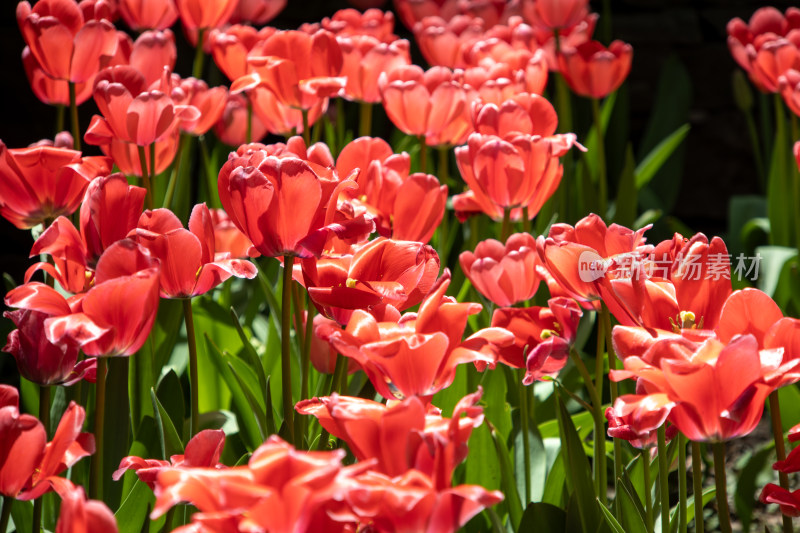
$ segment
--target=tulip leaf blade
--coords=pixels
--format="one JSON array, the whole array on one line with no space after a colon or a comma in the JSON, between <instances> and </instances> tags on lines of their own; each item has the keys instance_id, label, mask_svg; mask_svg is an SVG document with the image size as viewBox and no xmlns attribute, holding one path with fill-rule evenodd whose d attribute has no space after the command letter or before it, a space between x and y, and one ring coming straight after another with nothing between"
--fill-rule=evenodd
<instances>
[{"instance_id":1,"label":"tulip leaf blade","mask_svg":"<svg viewBox=\"0 0 800 533\"><path fill-rule=\"evenodd\" d=\"M211 360L217 371L230 389L233 405L243 442L248 451L253 451L262 443L261 436L256 418L245 396L232 372L226 363L223 355L206 333L205 335L206 345Z\"/></svg>"},{"instance_id":2,"label":"tulip leaf blade","mask_svg":"<svg viewBox=\"0 0 800 533\"><path fill-rule=\"evenodd\" d=\"M542 497L542 502L550 504L559 507L564 504L564 488L566 481L566 475L564 463L564 451L562 447L558 453L545 481L545 485Z\"/></svg>"},{"instance_id":3,"label":"tulip leaf blade","mask_svg":"<svg viewBox=\"0 0 800 533\"><path fill-rule=\"evenodd\" d=\"M617 195L615 207L614 221L626 227L631 227L636 219L638 198L636 193L635 170L636 165L632 145L629 143L626 148L623 168L617 190Z\"/></svg>"},{"instance_id":4,"label":"tulip leaf blade","mask_svg":"<svg viewBox=\"0 0 800 533\"><path fill-rule=\"evenodd\" d=\"M607 523L615 533L628 533L616 519L610 511L598 498L596 502L600 509Z\"/></svg>"},{"instance_id":5,"label":"tulip leaf blade","mask_svg":"<svg viewBox=\"0 0 800 533\"><path fill-rule=\"evenodd\" d=\"M623 471L622 477L618 481L617 487L618 491L617 498L619 502L619 512L621 523L627 533L647 533L648 531L645 521L645 511L635 489L627 472Z\"/></svg>"},{"instance_id":6,"label":"tulip leaf blade","mask_svg":"<svg viewBox=\"0 0 800 533\"><path fill-rule=\"evenodd\" d=\"M635 170L635 179L636 189L638 190L648 184L673 153L680 145L688 134L690 129L689 124L684 124L678 128L665 138L648 153L637 166Z\"/></svg>"},{"instance_id":7,"label":"tulip leaf blade","mask_svg":"<svg viewBox=\"0 0 800 533\"><path fill-rule=\"evenodd\" d=\"M565 460L566 482L568 491L574 495L583 531L593 530L591 526L600 522L600 518L595 501L597 497L595 493L594 484L590 474L591 468L581 440L569 414L562 398L558 395L558 420Z\"/></svg>"},{"instance_id":8,"label":"tulip leaf blade","mask_svg":"<svg viewBox=\"0 0 800 533\"><path fill-rule=\"evenodd\" d=\"M265 441L267 428L266 415L264 408L261 406L253 393L237 371L235 366L229 357L227 363L233 376L237 382L240 389L244 395L253 412L258 423L261 439Z\"/></svg>"},{"instance_id":9,"label":"tulip leaf blade","mask_svg":"<svg viewBox=\"0 0 800 533\"><path fill-rule=\"evenodd\" d=\"M566 530L567 516L565 510L553 504L542 502L529 503L523 514L522 519L517 530L521 532L534 531L538 533L564 533Z\"/></svg>"},{"instance_id":10,"label":"tulip leaf blade","mask_svg":"<svg viewBox=\"0 0 800 533\"><path fill-rule=\"evenodd\" d=\"M494 427L487 421L485 422L488 427L495 446L498 461L500 466L501 476L501 484L512 525L515 531L519 530L519 525L521 521L523 512L522 506L513 470L509 458L509 451L502 437Z\"/></svg>"},{"instance_id":11,"label":"tulip leaf blade","mask_svg":"<svg viewBox=\"0 0 800 533\"><path fill-rule=\"evenodd\" d=\"M28 501L16 500L11 508L11 518L17 531L31 531L33 520L33 501Z\"/></svg>"},{"instance_id":12,"label":"tulip leaf blade","mask_svg":"<svg viewBox=\"0 0 800 533\"><path fill-rule=\"evenodd\" d=\"M166 459L173 455L183 453L184 447L168 413L159 400L154 389L151 386L151 399L154 408L156 423L159 432L162 454L162 458Z\"/></svg>"},{"instance_id":13,"label":"tulip leaf blade","mask_svg":"<svg viewBox=\"0 0 800 533\"><path fill-rule=\"evenodd\" d=\"M176 429L180 430L178 435L185 436L183 430L186 416L184 398L181 383L174 369L170 368L160 379L156 388L156 395L167 413Z\"/></svg>"},{"instance_id":14,"label":"tulip leaf blade","mask_svg":"<svg viewBox=\"0 0 800 533\"><path fill-rule=\"evenodd\" d=\"M149 522L149 527L156 531L160 530L161 525L165 519L162 517L158 520L149 520L149 512L156 501L153 493L144 482L137 480L133 488L124 500L114 516L118 525L119 533L139 533L145 530Z\"/></svg>"},{"instance_id":15,"label":"tulip leaf blade","mask_svg":"<svg viewBox=\"0 0 800 533\"><path fill-rule=\"evenodd\" d=\"M254 370L262 391L267 389L267 379L260 359L241 325L239 317L235 309L231 306L230 310L234 325L244 347L243 352L245 360L251 367Z\"/></svg>"}]
</instances>

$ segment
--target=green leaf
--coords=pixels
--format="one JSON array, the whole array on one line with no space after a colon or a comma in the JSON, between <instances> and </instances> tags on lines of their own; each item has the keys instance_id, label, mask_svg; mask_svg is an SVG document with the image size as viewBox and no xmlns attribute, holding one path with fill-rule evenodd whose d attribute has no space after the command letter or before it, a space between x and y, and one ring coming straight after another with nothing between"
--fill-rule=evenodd
<instances>
[{"instance_id":1,"label":"green leaf","mask_svg":"<svg viewBox=\"0 0 800 533\"><path fill-rule=\"evenodd\" d=\"M597 497L595 493L594 484L590 474L591 468L581 440L563 401L559 396L557 400L558 404L558 420L565 460L566 479L568 488L575 496L583 531L593 531L600 520L595 501Z\"/></svg>"},{"instance_id":2,"label":"green leaf","mask_svg":"<svg viewBox=\"0 0 800 533\"><path fill-rule=\"evenodd\" d=\"M254 414L259 426L260 437L262 441L266 439L267 425L267 417L263 406L259 404L258 400L251 391L249 386L245 382L237 371L232 358L228 358L227 363L232 373L238 384L239 388L244 395Z\"/></svg>"},{"instance_id":3,"label":"green leaf","mask_svg":"<svg viewBox=\"0 0 800 533\"><path fill-rule=\"evenodd\" d=\"M752 520L754 508L758 500L756 493L762 486L771 481L773 472L771 467L774 450L774 443L770 442L771 446L763 446L759 449L748 453L744 458L745 462L738 475L734 497L736 513L742 525L742 531L749 531Z\"/></svg>"},{"instance_id":4,"label":"green leaf","mask_svg":"<svg viewBox=\"0 0 800 533\"><path fill-rule=\"evenodd\" d=\"M252 452L263 442L257 420L244 393L239 386L238 382L226 362L226 358L222 354L217 347L206 334L205 342L211 361L217 372L227 385L230 391L235 409L237 413L237 419L243 441L248 450Z\"/></svg>"},{"instance_id":5,"label":"green leaf","mask_svg":"<svg viewBox=\"0 0 800 533\"><path fill-rule=\"evenodd\" d=\"M795 425L800 423L800 391L795 384L780 388L777 392L780 406L781 421L784 434Z\"/></svg>"},{"instance_id":6,"label":"green leaf","mask_svg":"<svg viewBox=\"0 0 800 533\"><path fill-rule=\"evenodd\" d=\"M149 521L149 512L156 501L153 493L147 485L138 480L115 514L115 518L118 525L119 533L139 533L145 525L145 521ZM165 519L163 517L156 521L152 521L148 526L154 531L159 531Z\"/></svg>"},{"instance_id":7,"label":"green leaf","mask_svg":"<svg viewBox=\"0 0 800 533\"><path fill-rule=\"evenodd\" d=\"M543 502L536 502L528 505L523 514L519 527L516 531L525 532L548 533L564 533L566 529L567 516L564 510L554 505Z\"/></svg>"},{"instance_id":8,"label":"green leaf","mask_svg":"<svg viewBox=\"0 0 800 533\"><path fill-rule=\"evenodd\" d=\"M622 479L618 480L618 493L616 497L619 504L619 513L622 525L627 533L647 533L648 531L645 522L645 511L627 472L623 471Z\"/></svg>"},{"instance_id":9,"label":"green leaf","mask_svg":"<svg viewBox=\"0 0 800 533\"><path fill-rule=\"evenodd\" d=\"M743 233L743 229L748 222L755 218L763 218L767 220L767 231L768 229L768 220L766 216L767 209L766 200L763 196L751 195L740 195L731 197L728 206L728 226L727 237L725 240L728 251L734 257L740 253L748 253L754 249L746 246L746 239Z\"/></svg>"},{"instance_id":10,"label":"green leaf","mask_svg":"<svg viewBox=\"0 0 800 533\"><path fill-rule=\"evenodd\" d=\"M151 388L151 399L154 408L155 416L161 442L162 454L162 459L168 459L170 456L183 453L184 448L180 438L167 412L156 396L155 390Z\"/></svg>"},{"instance_id":11,"label":"green leaf","mask_svg":"<svg viewBox=\"0 0 800 533\"><path fill-rule=\"evenodd\" d=\"M600 509L606 521L615 533L627 533L619 523L610 511L601 503L598 497L596 502Z\"/></svg>"},{"instance_id":12,"label":"green leaf","mask_svg":"<svg viewBox=\"0 0 800 533\"><path fill-rule=\"evenodd\" d=\"M175 428L180 430L179 434L184 437L184 425L186 416L186 412L182 387L179 379L174 370L170 368L159 381L157 389L156 395L168 414L171 421Z\"/></svg>"},{"instance_id":13,"label":"green leaf","mask_svg":"<svg viewBox=\"0 0 800 533\"><path fill-rule=\"evenodd\" d=\"M614 221L626 227L631 227L635 221L637 212L637 203L638 199L636 191L635 178L635 167L636 165L632 146L629 143L626 148L624 164L617 190Z\"/></svg>"},{"instance_id":14,"label":"green leaf","mask_svg":"<svg viewBox=\"0 0 800 533\"><path fill-rule=\"evenodd\" d=\"M33 516L33 501L28 501L16 500L13 504L11 510L11 517L17 532L26 532L32 530ZM12 528L8 531L14 531Z\"/></svg>"},{"instance_id":15,"label":"green leaf","mask_svg":"<svg viewBox=\"0 0 800 533\"><path fill-rule=\"evenodd\" d=\"M516 485L514 472L509 459L509 452L503 440L496 430L487 423L485 425L490 427L491 437L494 442L498 462L500 466L501 476L501 485L505 498L505 503L508 508L510 517L514 530L518 530L522 515L522 506Z\"/></svg>"},{"instance_id":16,"label":"green leaf","mask_svg":"<svg viewBox=\"0 0 800 533\"><path fill-rule=\"evenodd\" d=\"M635 172L635 182L637 191L648 184L688 134L690 127L688 124L684 124L672 133L651 150L636 167Z\"/></svg>"},{"instance_id":17,"label":"green leaf","mask_svg":"<svg viewBox=\"0 0 800 533\"><path fill-rule=\"evenodd\" d=\"M251 369L255 372L262 391L266 390L267 386L267 379L261 361L241 325L238 315L232 306L230 310L232 316L234 325L241 340L244 348L243 353L245 361L249 363Z\"/></svg>"},{"instance_id":18,"label":"green leaf","mask_svg":"<svg viewBox=\"0 0 800 533\"><path fill-rule=\"evenodd\" d=\"M536 426L531 425L528 429L529 437L530 457L531 501L541 501L542 499L545 487L545 481L547 474L547 456L544 444ZM524 445L521 427L514 435L514 455L515 475L518 493L524 495L525 476Z\"/></svg>"},{"instance_id":19,"label":"green leaf","mask_svg":"<svg viewBox=\"0 0 800 533\"><path fill-rule=\"evenodd\" d=\"M756 257L758 271L755 280L759 289L772 297L776 294L781 272L786 263L798 256L798 252L796 248L785 247L781 246L762 246L756 248L757 258ZM747 269L752 265L753 261L744 261L741 276L752 279L753 272L747 273ZM732 264L734 277L741 274L736 270L737 262L733 259Z\"/></svg>"},{"instance_id":20,"label":"green leaf","mask_svg":"<svg viewBox=\"0 0 800 533\"><path fill-rule=\"evenodd\" d=\"M566 473L564 463L563 447L558 453L554 462L545 480L545 485L542 497L542 502L551 504L559 507L564 504L564 499L566 480Z\"/></svg>"},{"instance_id":21,"label":"green leaf","mask_svg":"<svg viewBox=\"0 0 800 533\"><path fill-rule=\"evenodd\" d=\"M223 346L228 352L238 354L243 348L243 344L236 330L231 323L229 311L206 295L192 300L193 313L196 332L198 336L205 334L212 339L217 346ZM223 378L212 360L213 356L206 344L198 341L197 345L199 390L203 392L199 396L199 412L211 411L228 408L231 400L231 391L226 386Z\"/></svg>"},{"instance_id":22,"label":"green leaf","mask_svg":"<svg viewBox=\"0 0 800 533\"><path fill-rule=\"evenodd\" d=\"M593 181L597 181L597 159L594 155L597 148L597 136L596 125L593 125L585 140L584 146L588 149L584 158ZM617 97L617 92L615 91L608 96L602 104L600 113L601 126L604 133L607 131L610 119Z\"/></svg>"}]
</instances>

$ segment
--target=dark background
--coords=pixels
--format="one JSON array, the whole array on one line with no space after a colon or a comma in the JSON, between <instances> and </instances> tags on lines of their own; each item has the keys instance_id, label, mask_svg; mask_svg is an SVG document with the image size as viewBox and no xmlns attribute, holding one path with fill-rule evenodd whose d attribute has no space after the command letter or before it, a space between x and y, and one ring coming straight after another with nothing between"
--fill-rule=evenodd
<instances>
[{"instance_id":1,"label":"dark background","mask_svg":"<svg viewBox=\"0 0 800 533\"><path fill-rule=\"evenodd\" d=\"M611 36L633 44L634 52L633 66L626 88L629 104L629 136L637 153L655 102L659 77L665 64L676 59L689 75L690 93L688 116L691 130L687 138L678 195L670 214L692 230L705 232L710 235L725 233L729 196L759 192L751 145L743 115L734 104L731 86L732 73L739 68L731 58L726 43L726 23L734 17L749 18L763 3L744 0L611 0ZM43 138L53 138L55 110L39 102L29 88L20 57L24 44L15 21L15 2L3 2L0 14L0 49L2 53L2 80L0 84L0 137L8 147L22 147ZM29 262L26 257L31 244L30 232L17 229L0 219L3 246L0 250L0 271L9 272L18 284ZM348 5L344 2L290 0L286 10L271 24L284 29L296 28L303 22L315 22ZM185 76L189 75L193 55L176 24L175 30L179 48L176 71ZM86 127L93 112L91 100L80 108L82 128ZM410 33L397 21L396 33L410 39ZM771 3L783 12L791 4L786 1ZM602 15L595 36L602 39L604 19ZM602 14L603 2L592 2L593 10Z\"/></svg>"}]
</instances>

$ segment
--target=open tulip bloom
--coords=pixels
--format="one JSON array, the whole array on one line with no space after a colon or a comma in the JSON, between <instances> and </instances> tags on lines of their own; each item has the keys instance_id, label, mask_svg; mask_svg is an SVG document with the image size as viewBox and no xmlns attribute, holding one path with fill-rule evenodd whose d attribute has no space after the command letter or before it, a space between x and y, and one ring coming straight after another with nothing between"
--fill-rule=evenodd
<instances>
[{"instance_id":1,"label":"open tulip bloom","mask_svg":"<svg viewBox=\"0 0 800 533\"><path fill-rule=\"evenodd\" d=\"M393 0L353 0L337 11L332 3L273 0L18 0L15 13L21 38L16 71L55 120L54 138L0 141L0 215L10 223L4 258L21 242L23 267L5 276L5 338L0 363L0 530L66 533L168 532L187 533L417 533L545 531L675 533L773 528L792 533L791 517L800 516L800 433L800 299L797 252L800 246L800 138L800 9L763 7L718 29L727 37L735 103L745 115L758 181L750 197L731 200L727 237L694 226L726 227L722 220L677 219L682 145L689 128L684 115L703 111L686 96L677 64L668 61L651 116L624 124L646 85L639 71L649 55L614 37L613 3L599 15L587 0ZM91 98L89 116L78 111Z\"/></svg>"}]
</instances>

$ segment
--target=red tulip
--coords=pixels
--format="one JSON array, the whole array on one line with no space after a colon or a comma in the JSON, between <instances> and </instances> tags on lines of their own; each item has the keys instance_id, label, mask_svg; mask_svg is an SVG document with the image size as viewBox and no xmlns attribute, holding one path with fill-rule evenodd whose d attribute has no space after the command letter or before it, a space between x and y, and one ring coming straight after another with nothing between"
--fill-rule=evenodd
<instances>
[{"instance_id":1,"label":"red tulip","mask_svg":"<svg viewBox=\"0 0 800 533\"><path fill-rule=\"evenodd\" d=\"M434 67L426 71L415 65L396 67L390 72L381 74L379 81L383 104L388 116L395 126L406 134L425 137L426 144L431 146L448 145L457 145L463 143L471 129L468 101L472 100L471 93L472 89L461 84L451 71L443 67Z\"/></svg>"},{"instance_id":2,"label":"red tulip","mask_svg":"<svg viewBox=\"0 0 800 533\"><path fill-rule=\"evenodd\" d=\"M537 248L542 263L559 285L573 297L585 306L598 299L599 293L595 281L604 276L627 275L625 270L620 271L618 267L630 265L632 260L640 260L652 250L645 243L644 233L650 226L635 231L616 224L607 227L599 215L591 214L578 222L574 228L566 224L555 224L551 227L548 238L542 236L537 239Z\"/></svg>"},{"instance_id":3,"label":"red tulip","mask_svg":"<svg viewBox=\"0 0 800 533\"><path fill-rule=\"evenodd\" d=\"M129 470L135 472L140 481L145 483L153 490L159 473L167 469L176 468L209 468L222 469L226 466L219 463L225 442L225 433L221 430L211 430L207 429L199 432L186 443L185 454L171 456L169 461L156 459L145 459L135 456L128 456L122 459L118 468L111 477L117 482Z\"/></svg>"},{"instance_id":4,"label":"red tulip","mask_svg":"<svg viewBox=\"0 0 800 533\"><path fill-rule=\"evenodd\" d=\"M378 322L372 315L360 310L354 312L345 331L332 331L329 341L342 355L353 358L360 363L378 392L386 398L393 398L397 391L403 396L417 395L427 397L452 384L458 364L479 361L493 365L497 358L496 349L513 343L513 335L506 330L495 328L483 329L461 342L468 315L479 312L480 304L452 302L444 295L450 280L447 270L435 287L422 302L418 315L407 314L397 322Z\"/></svg>"},{"instance_id":5,"label":"red tulip","mask_svg":"<svg viewBox=\"0 0 800 533\"><path fill-rule=\"evenodd\" d=\"M227 91L225 87L217 87L209 88L205 81L192 78L173 79L174 86L173 90L183 94L181 101L184 105L193 106L199 110L199 117L193 120L183 121L179 124L181 131L196 136L203 135L209 131L213 125L221 119L227 102Z\"/></svg>"},{"instance_id":6,"label":"red tulip","mask_svg":"<svg viewBox=\"0 0 800 533\"><path fill-rule=\"evenodd\" d=\"M346 503L351 507L354 518L374 524L379 531L390 531L398 533L449 533L457 531L475 515L503 500L503 494L498 491L488 491L482 487L474 485L463 485L442 489L436 488L428 476L416 470L411 470L401 476L393 478L374 472L368 472L354 478L346 494Z\"/></svg>"},{"instance_id":7,"label":"red tulip","mask_svg":"<svg viewBox=\"0 0 800 533\"><path fill-rule=\"evenodd\" d=\"M346 76L347 80L344 90L345 97L350 100L372 103L381 102L381 96L378 85L379 76L384 72L389 72L395 68L411 64L408 41L399 39L386 44L369 35L352 35L350 36L337 36L337 40L341 48L343 56L342 76Z\"/></svg>"},{"instance_id":8,"label":"red tulip","mask_svg":"<svg viewBox=\"0 0 800 533\"><path fill-rule=\"evenodd\" d=\"M121 172L126 175L142 177L142 171L138 145L115 138L102 137L98 140L101 151L112 159ZM172 163L177 153L179 138L179 132L176 128L165 139L155 142L155 171L156 175L165 171ZM152 168L150 149L147 149L145 159L146 169Z\"/></svg>"},{"instance_id":9,"label":"red tulip","mask_svg":"<svg viewBox=\"0 0 800 533\"><path fill-rule=\"evenodd\" d=\"M236 227L225 212L221 209L209 209L214 231L214 247L218 252L226 254L232 258L244 258L248 257L248 252L252 247L252 242L240 231Z\"/></svg>"},{"instance_id":10,"label":"red tulip","mask_svg":"<svg viewBox=\"0 0 800 533\"><path fill-rule=\"evenodd\" d=\"M31 51L30 47L26 46L22 53L23 66L28 80L34 93L39 100L48 105L59 105L68 106L70 102L68 81L55 79L47 75ZM75 84L76 100L76 105L80 105L90 98L92 93L92 80Z\"/></svg>"},{"instance_id":11,"label":"red tulip","mask_svg":"<svg viewBox=\"0 0 800 533\"><path fill-rule=\"evenodd\" d=\"M485 36L485 24L483 20L462 15L458 15L446 21L438 17L426 17L413 26L414 36L422 54L428 64L442 66L454 69L467 67L468 63L464 56L466 50Z\"/></svg>"},{"instance_id":12,"label":"red tulip","mask_svg":"<svg viewBox=\"0 0 800 533\"><path fill-rule=\"evenodd\" d=\"M514 368L527 368L523 383L528 385L545 377L556 377L565 364L569 356L569 352L577 334L577 328L582 312L574 301L566 298L551 298L548 302L548 307L514 308L501 308L494 311L492 318L492 326L509 330L515 337L515 341L512 345L498 349L498 360Z\"/></svg>"},{"instance_id":13,"label":"red tulip","mask_svg":"<svg viewBox=\"0 0 800 533\"><path fill-rule=\"evenodd\" d=\"M330 18L322 18L321 27L339 36L371 36L382 42L391 43L399 38L394 34L394 14L390 11L383 11L379 9L367 9L362 12L355 9L348 8L339 10Z\"/></svg>"},{"instance_id":14,"label":"red tulip","mask_svg":"<svg viewBox=\"0 0 800 533\"><path fill-rule=\"evenodd\" d=\"M108 248L98 260L94 286L81 298L73 302L71 314L50 319L46 325L48 339L56 343L66 336L78 342L85 354L95 356L126 356L135 353L144 343L155 321L158 304L159 269L157 260L150 257L145 250L132 241L126 239L115 243ZM30 293L30 289L22 291L27 286L22 286L9 293L8 298L15 294L15 307L27 303L23 298ZM48 292L39 288L37 292Z\"/></svg>"},{"instance_id":15,"label":"red tulip","mask_svg":"<svg viewBox=\"0 0 800 533\"><path fill-rule=\"evenodd\" d=\"M70 481L64 478L51 478L50 483L62 499L59 516L56 526L55 533L117 533L118 529L115 517L111 510L100 500L87 500L83 487L77 487Z\"/></svg>"},{"instance_id":16,"label":"red tulip","mask_svg":"<svg viewBox=\"0 0 800 533\"><path fill-rule=\"evenodd\" d=\"M161 267L160 286L160 295L165 298L190 298L204 294L232 276L250 279L254 278L257 272L255 265L247 261L228 257L226 254L216 254L214 246L215 238L211 216L206 204L198 204L193 208L189 223L189 230L183 228L181 221L169 209L157 209L153 211L146 211L141 215L137 227L129 234L133 239L149 251L152 256L159 259Z\"/></svg>"},{"instance_id":17,"label":"red tulip","mask_svg":"<svg viewBox=\"0 0 800 533\"><path fill-rule=\"evenodd\" d=\"M800 31L794 30L785 38L777 38L773 35L769 38L764 37L764 42L757 47L753 46L748 47L748 57L750 61L749 76L752 82L761 90L765 92L782 92L784 84L788 85L787 90L793 90L796 85L788 81L781 82L781 78L787 75L791 70L800 70ZM791 80L794 76L788 75Z\"/></svg>"},{"instance_id":18,"label":"red tulip","mask_svg":"<svg viewBox=\"0 0 800 533\"><path fill-rule=\"evenodd\" d=\"M84 138L89 144L102 145L108 144L113 140L123 141L139 146L148 146L153 142L165 140L174 130L180 121L191 121L199 119L199 111L194 106L177 104L172 97L161 90L147 90L145 78L134 68L126 66L116 66L104 70L95 78L94 99L103 116L94 116ZM168 85L162 80L162 90L170 91Z\"/></svg>"},{"instance_id":19,"label":"red tulip","mask_svg":"<svg viewBox=\"0 0 800 533\"><path fill-rule=\"evenodd\" d=\"M275 33L276 29L268 27L258 30L251 26L241 25L233 25L224 30L215 30L210 33L209 38L215 63L231 82L248 74L248 64L247 60L250 55L261 55L260 50L266 39Z\"/></svg>"},{"instance_id":20,"label":"red tulip","mask_svg":"<svg viewBox=\"0 0 800 533\"><path fill-rule=\"evenodd\" d=\"M606 409L605 416L609 423L608 433L610 437L626 440L633 446L641 449L656 446L657 440L657 429L665 424L671 409L675 406L675 402L671 401L666 394L651 394L646 396L630 395L623 395L617 398L613 406ZM667 438L671 439L677 432L677 428L671 424L666 430Z\"/></svg>"},{"instance_id":21,"label":"red tulip","mask_svg":"<svg viewBox=\"0 0 800 533\"><path fill-rule=\"evenodd\" d=\"M602 98L617 90L627 77L631 67L633 51L631 46L621 41L614 41L607 48L597 41L590 41L570 49L562 49L559 58L559 70L572 90L579 95L594 98Z\"/></svg>"},{"instance_id":22,"label":"red tulip","mask_svg":"<svg viewBox=\"0 0 800 533\"><path fill-rule=\"evenodd\" d=\"M535 270L536 258L536 242L530 234L520 233L509 237L505 245L497 240L491 239L480 242L474 252L468 251L462 252L459 258L462 270L479 292L498 306L507 307L532 297L538 288L540 279Z\"/></svg>"},{"instance_id":23,"label":"red tulip","mask_svg":"<svg viewBox=\"0 0 800 533\"><path fill-rule=\"evenodd\" d=\"M151 86L157 83L162 77L166 66L169 71L173 70L177 57L177 52L174 35L168 28L162 31L144 31L132 44L127 58L123 57L126 61L120 64L132 66L144 76L146 86Z\"/></svg>"},{"instance_id":24,"label":"red tulip","mask_svg":"<svg viewBox=\"0 0 800 533\"><path fill-rule=\"evenodd\" d=\"M520 134L546 137L554 135L557 127L558 117L551 103L543 97L536 94L522 93L506 100L498 105L490 103L476 102L472 107L472 116L476 132L485 135L491 135L510 140Z\"/></svg>"},{"instance_id":25,"label":"red tulip","mask_svg":"<svg viewBox=\"0 0 800 533\"><path fill-rule=\"evenodd\" d=\"M197 30L204 29L217 28L222 26L229 20L237 6L239 0L176 0L177 8L183 25L186 30L191 33Z\"/></svg>"},{"instance_id":26,"label":"red tulip","mask_svg":"<svg viewBox=\"0 0 800 533\"><path fill-rule=\"evenodd\" d=\"M214 133L224 143L230 146L239 146L247 142L247 123L248 119L247 100L242 94L234 95L228 93L222 115L214 126ZM253 113L251 120L251 141L257 142L264 138L268 130L257 114Z\"/></svg>"},{"instance_id":27,"label":"red tulip","mask_svg":"<svg viewBox=\"0 0 800 533\"><path fill-rule=\"evenodd\" d=\"M510 5L504 0L396 0L395 5L400 19L407 28L413 29L416 23L422 21L427 17L436 16L448 21L458 14L484 20L488 28L504 22L509 16L516 13L518 6L513 3Z\"/></svg>"},{"instance_id":28,"label":"red tulip","mask_svg":"<svg viewBox=\"0 0 800 533\"><path fill-rule=\"evenodd\" d=\"M299 31L280 31L267 38L258 50L263 56L250 56L248 60L250 73L235 80L231 87L232 94L262 86L268 89L281 104L293 108L308 111L323 102L325 98L335 95L344 87L347 79L340 77L343 63L342 53L334 35L324 30L320 30L312 35Z\"/></svg>"},{"instance_id":29,"label":"red tulip","mask_svg":"<svg viewBox=\"0 0 800 533\"><path fill-rule=\"evenodd\" d=\"M24 39L42 69L52 78L76 83L87 82L99 71L115 52L117 45L116 31L111 23L103 18L86 20L78 4L71 0L39 0L32 9L27 1L20 2L17 7L16 18Z\"/></svg>"},{"instance_id":30,"label":"red tulip","mask_svg":"<svg viewBox=\"0 0 800 533\"><path fill-rule=\"evenodd\" d=\"M177 19L178 13L174 0L119 0L119 8L120 14L127 25L132 29L138 31L145 29L150 29L163 30L172 26Z\"/></svg>"},{"instance_id":31,"label":"red tulip","mask_svg":"<svg viewBox=\"0 0 800 533\"><path fill-rule=\"evenodd\" d=\"M481 100L485 103L501 104L505 101L525 94L538 95L544 91L548 78L548 63L542 50L532 52L525 48L515 48L504 41L495 39L476 42L465 54L468 63L475 66L466 68L464 75L466 82L476 88ZM482 71L483 75L476 75Z\"/></svg>"},{"instance_id":32,"label":"red tulip","mask_svg":"<svg viewBox=\"0 0 800 533\"><path fill-rule=\"evenodd\" d=\"M800 489L791 492L772 483L768 483L763 489L759 497L759 501L765 504L774 503L779 505L782 514L791 517L796 517L800 516Z\"/></svg>"},{"instance_id":33,"label":"red tulip","mask_svg":"<svg viewBox=\"0 0 800 533\"><path fill-rule=\"evenodd\" d=\"M18 149L8 149L0 140L0 214L20 229L27 229L42 223L51 221L61 215L68 215L74 212L79 206L85 190L91 180L99 175L106 175L110 170L110 161L103 157L81 157L81 153L70 149L43 145Z\"/></svg>"},{"instance_id":34,"label":"red tulip","mask_svg":"<svg viewBox=\"0 0 800 533\"><path fill-rule=\"evenodd\" d=\"M523 12L528 20L532 23L539 25L551 31L565 28L569 28L577 24L587 16L589 7L588 0L537 0L534 2L528 2L524 3Z\"/></svg>"},{"instance_id":35,"label":"red tulip","mask_svg":"<svg viewBox=\"0 0 800 533\"><path fill-rule=\"evenodd\" d=\"M756 10L747 23L738 18L733 19L727 24L728 46L734 59L743 69L749 73L752 80L761 90L774 91L766 86L777 80L778 76L773 76L768 79L763 79L753 68L762 48L768 48L773 47L772 43L786 37L790 41L795 42L797 31L800 27L800 10L793 7L787 9L785 16L773 7L766 7ZM767 51L767 55L761 58L768 58L771 52ZM778 74L782 74L785 69L780 68Z\"/></svg>"},{"instance_id":36,"label":"red tulip","mask_svg":"<svg viewBox=\"0 0 800 533\"><path fill-rule=\"evenodd\" d=\"M264 25L276 17L287 5L287 0L239 0L235 9L230 19L230 23L235 24L241 22L249 23L260 26Z\"/></svg>"},{"instance_id":37,"label":"red tulip","mask_svg":"<svg viewBox=\"0 0 800 533\"><path fill-rule=\"evenodd\" d=\"M347 324L355 308L367 310L379 304L390 305L401 311L418 304L433 287L439 271L439 257L431 247L417 242L378 238L358 249L353 256L312 258L303 261L303 281L313 302L320 312L342 324Z\"/></svg>"},{"instance_id":38,"label":"red tulip","mask_svg":"<svg viewBox=\"0 0 800 533\"><path fill-rule=\"evenodd\" d=\"M28 500L37 498L52 488L48 480L74 465L81 458L94 453L94 440L92 434L80 432L85 416L84 409L74 402L70 402L59 423L52 441L47 444L44 426L35 417L18 413L18 392L12 387L0 384L0 433L4 447L4 452L0 462L0 493L6 497Z\"/></svg>"},{"instance_id":39,"label":"red tulip","mask_svg":"<svg viewBox=\"0 0 800 533\"><path fill-rule=\"evenodd\" d=\"M93 180L87 189L80 212L80 225L81 237L86 246L89 265L94 265L105 250L114 243L125 238L130 231L135 228L143 209L146 192L144 188L129 185L124 176L119 173Z\"/></svg>"}]
</instances>

